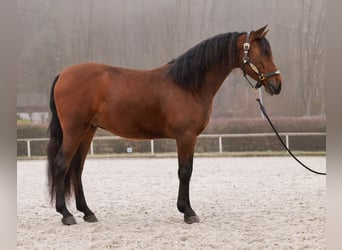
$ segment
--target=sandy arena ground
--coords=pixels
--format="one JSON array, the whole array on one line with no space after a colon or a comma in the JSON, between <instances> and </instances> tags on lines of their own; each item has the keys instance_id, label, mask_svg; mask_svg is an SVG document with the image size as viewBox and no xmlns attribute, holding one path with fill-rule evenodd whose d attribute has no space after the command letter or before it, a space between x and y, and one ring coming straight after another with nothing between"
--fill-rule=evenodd
<instances>
[{"instance_id":1,"label":"sandy arena ground","mask_svg":"<svg viewBox=\"0 0 342 250\"><path fill-rule=\"evenodd\" d=\"M301 167L290 157L259 157L257 158L196 158L194 162L194 170L191 183L191 198L192 206L201 219L201 223L188 225L183 222L183 217L176 208L176 201L178 189L177 166L177 158L143 159L87 159L83 176L85 192L88 204L95 213L100 222L91 224L83 221L81 212L76 211L74 200L70 202L69 207L79 224L71 226L62 226L61 217L49 203L46 185L45 167L46 162L42 160L28 161L18 161L17 168L17 249L109 249L113 248L130 249L326 249L325 231L326 215L326 185L325 177L312 174ZM317 170L325 171L325 157L300 157L303 161Z\"/></svg>"}]
</instances>

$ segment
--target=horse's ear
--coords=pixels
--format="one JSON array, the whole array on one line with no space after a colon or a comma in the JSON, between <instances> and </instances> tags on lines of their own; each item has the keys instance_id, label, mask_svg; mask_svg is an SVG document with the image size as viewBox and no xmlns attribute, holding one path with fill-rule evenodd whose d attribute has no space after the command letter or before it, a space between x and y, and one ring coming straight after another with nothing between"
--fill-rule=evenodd
<instances>
[{"instance_id":1,"label":"horse's ear","mask_svg":"<svg viewBox=\"0 0 342 250\"><path fill-rule=\"evenodd\" d=\"M263 37L267 34L269 30L266 30L267 26L267 23L266 25L259 29L253 32L252 32L251 36L253 37L251 37L254 41L254 39L258 39Z\"/></svg>"},{"instance_id":2,"label":"horse's ear","mask_svg":"<svg viewBox=\"0 0 342 250\"><path fill-rule=\"evenodd\" d=\"M262 33L261 37L265 37L266 35L269 31L270 30L267 30Z\"/></svg>"}]
</instances>

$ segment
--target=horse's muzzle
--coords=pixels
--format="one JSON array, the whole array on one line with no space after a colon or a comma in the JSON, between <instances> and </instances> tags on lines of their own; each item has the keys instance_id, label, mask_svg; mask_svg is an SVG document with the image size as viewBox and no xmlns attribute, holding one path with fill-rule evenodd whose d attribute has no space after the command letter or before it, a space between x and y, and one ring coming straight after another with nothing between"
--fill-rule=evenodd
<instances>
[{"instance_id":1,"label":"horse's muzzle","mask_svg":"<svg viewBox=\"0 0 342 250\"><path fill-rule=\"evenodd\" d=\"M281 80L275 79L269 79L268 81L267 79L267 83L266 92L267 92L271 95L276 95L280 94L281 90Z\"/></svg>"}]
</instances>

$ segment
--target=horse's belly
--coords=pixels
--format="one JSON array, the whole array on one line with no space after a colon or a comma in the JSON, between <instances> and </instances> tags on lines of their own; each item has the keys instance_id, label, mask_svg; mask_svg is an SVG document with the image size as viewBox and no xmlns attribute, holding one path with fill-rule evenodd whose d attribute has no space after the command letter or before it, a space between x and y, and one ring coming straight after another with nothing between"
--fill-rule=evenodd
<instances>
[{"instance_id":1,"label":"horse's belly","mask_svg":"<svg viewBox=\"0 0 342 250\"><path fill-rule=\"evenodd\" d=\"M103 128L109 131L114 134L125 138L134 139L146 139L165 138L169 137L165 124L164 119L159 112L148 110L144 111L137 108L132 112L128 111L122 112L117 108L116 111L108 112L109 116L100 118L98 120L98 126Z\"/></svg>"}]
</instances>

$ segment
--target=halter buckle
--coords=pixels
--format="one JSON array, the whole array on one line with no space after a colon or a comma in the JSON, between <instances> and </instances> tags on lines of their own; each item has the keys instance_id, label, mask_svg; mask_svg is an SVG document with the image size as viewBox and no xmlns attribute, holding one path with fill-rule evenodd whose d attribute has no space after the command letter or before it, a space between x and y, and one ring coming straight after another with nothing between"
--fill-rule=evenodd
<instances>
[{"instance_id":1,"label":"halter buckle","mask_svg":"<svg viewBox=\"0 0 342 250\"><path fill-rule=\"evenodd\" d=\"M244 54L243 59L244 66L248 63L249 59L248 55L246 54Z\"/></svg>"},{"instance_id":2,"label":"halter buckle","mask_svg":"<svg viewBox=\"0 0 342 250\"><path fill-rule=\"evenodd\" d=\"M262 81L266 79L265 75L264 74L260 74L259 76L259 80Z\"/></svg>"},{"instance_id":3,"label":"halter buckle","mask_svg":"<svg viewBox=\"0 0 342 250\"><path fill-rule=\"evenodd\" d=\"M243 49L246 51L248 51L250 48L250 43L249 42L245 42L243 45Z\"/></svg>"}]
</instances>

